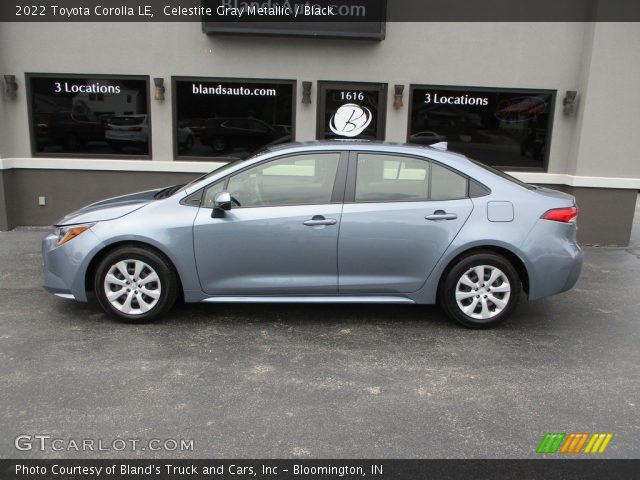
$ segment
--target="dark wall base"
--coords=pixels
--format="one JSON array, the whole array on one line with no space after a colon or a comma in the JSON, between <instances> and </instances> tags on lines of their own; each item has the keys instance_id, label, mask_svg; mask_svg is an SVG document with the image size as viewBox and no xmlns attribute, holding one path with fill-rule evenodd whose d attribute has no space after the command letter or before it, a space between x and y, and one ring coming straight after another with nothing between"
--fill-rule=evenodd
<instances>
[{"instance_id":1,"label":"dark wall base","mask_svg":"<svg viewBox=\"0 0 640 480\"><path fill-rule=\"evenodd\" d=\"M3 171L5 191L2 200L6 200L7 228L11 229L17 226L42 226L51 225L58 219L70 212L90 203L103 199L120 195L188 182L201 174L151 172L88 171L68 170L11 169ZM46 197L46 206L38 206L38 199L41 195ZM2 228L1 219L2 208L0 206L0 228Z\"/></svg>"},{"instance_id":2,"label":"dark wall base","mask_svg":"<svg viewBox=\"0 0 640 480\"><path fill-rule=\"evenodd\" d=\"M576 201L580 210L578 220L578 240L581 244L605 246L628 246L630 241L632 227L638 192L637 190L625 189L595 188L552 185L543 185L549 188L563 191L576 197Z\"/></svg>"},{"instance_id":3,"label":"dark wall base","mask_svg":"<svg viewBox=\"0 0 640 480\"><path fill-rule=\"evenodd\" d=\"M4 174L5 170L0 170L0 231L8 230L10 228L7 217L7 210L6 206L7 198L5 194L4 180L5 176Z\"/></svg>"},{"instance_id":4,"label":"dark wall base","mask_svg":"<svg viewBox=\"0 0 640 480\"><path fill-rule=\"evenodd\" d=\"M0 170L0 231L20 226L36 226L51 225L60 217L87 204L106 198L134 192L188 182L200 175L183 173L99 171L24 169ZM637 190L575 187L553 185L544 185L574 195L580 208L578 239L581 244L611 246L625 246L629 244L637 196ZM39 196L46 196L46 206L38 206Z\"/></svg>"}]
</instances>

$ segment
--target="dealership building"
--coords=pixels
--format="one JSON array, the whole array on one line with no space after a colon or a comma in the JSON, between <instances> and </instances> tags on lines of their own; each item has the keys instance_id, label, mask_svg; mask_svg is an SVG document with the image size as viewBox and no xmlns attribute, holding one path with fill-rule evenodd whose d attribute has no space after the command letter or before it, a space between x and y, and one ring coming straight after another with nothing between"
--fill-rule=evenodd
<instances>
[{"instance_id":1,"label":"dealership building","mask_svg":"<svg viewBox=\"0 0 640 480\"><path fill-rule=\"evenodd\" d=\"M510 173L521 180L572 193L580 206L579 241L586 244L628 245L640 179L640 23L533 22L501 23L463 22L394 22L396 21L337 24L309 23L278 29L269 24L247 26L193 22L53 22L31 23L5 22L0 25L0 69L4 79L0 96L0 230L29 225L50 225L65 213L102 198L186 182L229 161L247 157L271 145L292 141L349 138L428 144L447 141L448 148ZM349 117L338 129L335 119L346 110ZM351 136L350 124L364 126Z\"/></svg>"}]
</instances>

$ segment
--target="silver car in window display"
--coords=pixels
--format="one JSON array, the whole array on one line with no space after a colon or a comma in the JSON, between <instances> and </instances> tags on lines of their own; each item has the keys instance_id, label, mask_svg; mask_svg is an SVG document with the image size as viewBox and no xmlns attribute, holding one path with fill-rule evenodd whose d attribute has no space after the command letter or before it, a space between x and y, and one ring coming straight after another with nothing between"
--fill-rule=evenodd
<instances>
[{"instance_id":1,"label":"silver car in window display","mask_svg":"<svg viewBox=\"0 0 640 480\"><path fill-rule=\"evenodd\" d=\"M449 316L467 327L483 328L498 324L512 314L524 289L531 301L571 289L580 274L583 253L576 242L577 207L572 196L553 190L531 186L467 158L438 148L357 141L329 141L273 147L247 160L231 163L187 184L138 193L94 203L58 220L55 232L43 239L44 287L60 297L85 302L92 291L103 310L125 322L142 323L154 320L168 311L179 297L186 302L310 302L416 304L439 304Z\"/></svg>"}]
</instances>

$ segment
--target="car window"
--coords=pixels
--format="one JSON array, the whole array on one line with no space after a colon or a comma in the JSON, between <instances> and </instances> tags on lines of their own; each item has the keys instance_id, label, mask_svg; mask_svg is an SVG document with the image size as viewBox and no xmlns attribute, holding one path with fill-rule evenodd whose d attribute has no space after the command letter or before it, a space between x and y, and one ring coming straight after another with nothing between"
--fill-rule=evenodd
<instances>
[{"instance_id":1,"label":"car window","mask_svg":"<svg viewBox=\"0 0 640 480\"><path fill-rule=\"evenodd\" d=\"M335 179L340 157L340 153L321 153L296 155L278 159L248 169L230 178L227 189L235 200L243 207L313 204L330 203Z\"/></svg>"},{"instance_id":2,"label":"car window","mask_svg":"<svg viewBox=\"0 0 640 480\"><path fill-rule=\"evenodd\" d=\"M467 178L455 172L436 163L432 163L431 178L431 200L445 200L458 199L467 197Z\"/></svg>"},{"instance_id":3,"label":"car window","mask_svg":"<svg viewBox=\"0 0 640 480\"><path fill-rule=\"evenodd\" d=\"M534 186L521 181L510 175L502 171L489 166L478 161L473 159L468 159L475 164L484 169L494 174L499 176L524 188L531 190L535 190L537 188Z\"/></svg>"},{"instance_id":4,"label":"car window","mask_svg":"<svg viewBox=\"0 0 640 480\"><path fill-rule=\"evenodd\" d=\"M357 164L355 202L412 201L426 201L428 197L429 162L425 160L390 155L372 154L359 154Z\"/></svg>"}]
</instances>

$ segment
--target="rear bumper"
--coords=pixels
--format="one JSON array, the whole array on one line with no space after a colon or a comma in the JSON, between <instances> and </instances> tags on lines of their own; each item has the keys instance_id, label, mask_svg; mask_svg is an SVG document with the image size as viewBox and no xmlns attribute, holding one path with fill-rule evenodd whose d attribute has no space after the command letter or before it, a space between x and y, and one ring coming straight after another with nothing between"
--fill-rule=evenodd
<instances>
[{"instance_id":1,"label":"rear bumper","mask_svg":"<svg viewBox=\"0 0 640 480\"><path fill-rule=\"evenodd\" d=\"M529 299L533 300L557 294L569 290L576 284L581 272L583 261L583 251L576 242L576 225L572 223L563 223L545 220L539 220L525 242L523 249L529 261L527 267L529 275Z\"/></svg>"}]
</instances>

